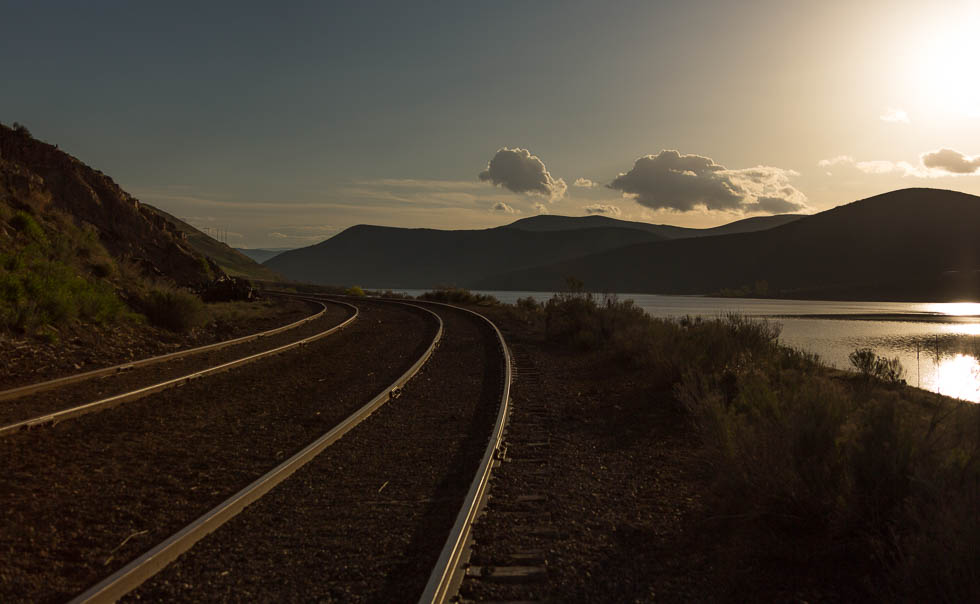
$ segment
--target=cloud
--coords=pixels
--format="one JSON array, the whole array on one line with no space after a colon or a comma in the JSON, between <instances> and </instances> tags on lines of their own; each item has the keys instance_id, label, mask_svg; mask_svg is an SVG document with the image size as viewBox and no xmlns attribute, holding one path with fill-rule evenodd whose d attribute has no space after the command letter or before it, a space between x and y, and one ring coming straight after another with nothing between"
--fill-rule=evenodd
<instances>
[{"instance_id":1,"label":"cloud","mask_svg":"<svg viewBox=\"0 0 980 604\"><path fill-rule=\"evenodd\" d=\"M597 203L589 205L583 207L587 214L607 214L619 216L622 212L618 206L607 204L601 204Z\"/></svg>"},{"instance_id":2,"label":"cloud","mask_svg":"<svg viewBox=\"0 0 980 604\"><path fill-rule=\"evenodd\" d=\"M817 165L820 167L830 167L835 166L839 164L854 164L855 162L854 157L847 155L839 155L833 158L820 160Z\"/></svg>"},{"instance_id":3,"label":"cloud","mask_svg":"<svg viewBox=\"0 0 980 604\"><path fill-rule=\"evenodd\" d=\"M551 202L562 198L568 187L563 179L554 180L539 157L530 154L528 150L519 148L509 149L505 147L498 150L494 157L489 161L487 169L479 174L480 181L489 181L516 193L544 195Z\"/></svg>"},{"instance_id":4,"label":"cloud","mask_svg":"<svg viewBox=\"0 0 980 604\"><path fill-rule=\"evenodd\" d=\"M774 206L773 200L781 200L794 211L807 211L806 196L790 184L790 178L799 175L794 171L768 166L734 170L725 167L704 156L682 154L675 150L663 150L659 154L638 158L629 172L620 174L608 187L632 196L641 205L656 210L691 211L696 209L736 212L768 212L765 208ZM760 198L766 198L768 202L760 204Z\"/></svg>"},{"instance_id":5,"label":"cloud","mask_svg":"<svg viewBox=\"0 0 980 604\"><path fill-rule=\"evenodd\" d=\"M511 214L518 213L521 211L516 209L501 201L499 201L492 206L491 211L498 212L503 212Z\"/></svg>"},{"instance_id":6,"label":"cloud","mask_svg":"<svg viewBox=\"0 0 980 604\"><path fill-rule=\"evenodd\" d=\"M901 109L890 107L888 107L883 114L878 117L882 121L892 123L902 123L909 124L910 120L907 112Z\"/></svg>"},{"instance_id":7,"label":"cloud","mask_svg":"<svg viewBox=\"0 0 980 604\"><path fill-rule=\"evenodd\" d=\"M851 156L843 155L819 161L817 165L824 168L841 165L849 166L867 174L899 174L906 177L927 178L938 178L951 176L976 174L980 173L980 156L970 157L952 149L944 148L938 150L922 153L919 158L919 163L915 164L905 161L876 160L858 161Z\"/></svg>"},{"instance_id":8,"label":"cloud","mask_svg":"<svg viewBox=\"0 0 980 604\"><path fill-rule=\"evenodd\" d=\"M574 181L573 186L583 188L593 188L598 186L599 184L589 179L580 177Z\"/></svg>"},{"instance_id":9,"label":"cloud","mask_svg":"<svg viewBox=\"0 0 980 604\"><path fill-rule=\"evenodd\" d=\"M547 206L537 201L532 207L540 214L549 214L550 212Z\"/></svg>"},{"instance_id":10,"label":"cloud","mask_svg":"<svg viewBox=\"0 0 980 604\"><path fill-rule=\"evenodd\" d=\"M980 156L969 157L957 151L947 148L943 148L938 150L924 153L920 156L922 164L926 167L931 169L940 170L955 174L972 174L977 173L980 168Z\"/></svg>"},{"instance_id":11,"label":"cloud","mask_svg":"<svg viewBox=\"0 0 980 604\"><path fill-rule=\"evenodd\" d=\"M758 197L756 206L758 211L773 214L778 214L798 212L800 207L791 202L779 197Z\"/></svg>"}]
</instances>

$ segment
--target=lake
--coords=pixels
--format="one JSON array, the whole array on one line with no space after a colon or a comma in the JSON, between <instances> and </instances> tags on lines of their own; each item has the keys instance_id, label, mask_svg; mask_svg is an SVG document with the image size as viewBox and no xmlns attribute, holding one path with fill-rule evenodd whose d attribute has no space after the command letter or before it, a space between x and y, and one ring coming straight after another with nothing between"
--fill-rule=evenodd
<instances>
[{"instance_id":1,"label":"lake","mask_svg":"<svg viewBox=\"0 0 980 604\"><path fill-rule=\"evenodd\" d=\"M667 318L689 315L715 318L733 312L778 323L782 326L780 339L784 344L818 354L825 364L844 369L850 368L848 355L857 348L873 348L877 354L891 358L898 357L905 369L907 382L914 386L973 402L980 402L980 303L919 303L785 300L637 294L618 294L619 299L631 299L652 316ZM534 292L484 291L508 304L528 295L544 302L552 293ZM426 290L407 290L410 295L419 295Z\"/></svg>"}]
</instances>

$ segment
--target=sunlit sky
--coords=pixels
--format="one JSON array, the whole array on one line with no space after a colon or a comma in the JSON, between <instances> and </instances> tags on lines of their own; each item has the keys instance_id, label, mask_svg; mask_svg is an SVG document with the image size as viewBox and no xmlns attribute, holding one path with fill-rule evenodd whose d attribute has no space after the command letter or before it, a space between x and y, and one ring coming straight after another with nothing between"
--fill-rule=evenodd
<instances>
[{"instance_id":1,"label":"sunlit sky","mask_svg":"<svg viewBox=\"0 0 980 604\"><path fill-rule=\"evenodd\" d=\"M698 227L713 226L746 216L791 209L813 212L893 189L923 185L980 194L980 2L615 2L274 3L0 2L1 123L23 122L34 134L110 175L132 194L201 227L224 228L230 244L241 247L295 247L311 244L359 222L408 227L485 228L544 212L567 215L601 213L620 218Z\"/></svg>"}]
</instances>

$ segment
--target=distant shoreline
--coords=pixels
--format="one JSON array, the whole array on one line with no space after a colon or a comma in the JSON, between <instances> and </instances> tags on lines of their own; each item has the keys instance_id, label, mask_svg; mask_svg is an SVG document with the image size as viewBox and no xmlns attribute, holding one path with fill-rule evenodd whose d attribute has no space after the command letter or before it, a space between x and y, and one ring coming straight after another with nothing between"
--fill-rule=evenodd
<instances>
[{"instance_id":1,"label":"distant shoreline","mask_svg":"<svg viewBox=\"0 0 980 604\"><path fill-rule=\"evenodd\" d=\"M936 313L832 313L830 314L784 314L770 315L771 318L782 319L813 319L836 320L879 321L890 321L936 323L973 323L980 322L980 315L949 315Z\"/></svg>"}]
</instances>

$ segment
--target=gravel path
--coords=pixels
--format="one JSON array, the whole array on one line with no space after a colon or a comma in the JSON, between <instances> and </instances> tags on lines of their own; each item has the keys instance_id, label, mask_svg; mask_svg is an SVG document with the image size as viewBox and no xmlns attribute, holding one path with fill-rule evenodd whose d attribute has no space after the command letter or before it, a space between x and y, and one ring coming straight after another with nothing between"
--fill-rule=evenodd
<instances>
[{"instance_id":1,"label":"gravel path","mask_svg":"<svg viewBox=\"0 0 980 604\"><path fill-rule=\"evenodd\" d=\"M336 304L328 304L323 317L290 330L248 342L144 367L139 367L120 373L105 376L15 399L0 402L0 425L6 425L113 396L176 378L217 365L278 347L319 333L342 322L353 313L349 308Z\"/></svg>"},{"instance_id":2,"label":"gravel path","mask_svg":"<svg viewBox=\"0 0 980 604\"><path fill-rule=\"evenodd\" d=\"M392 382L424 351L435 332L434 322L419 311L404 307L364 302L359 320L339 333L287 353L102 412L81 417L44 430L22 433L0 440L0 602L50 602L68 599L173 533L323 433Z\"/></svg>"},{"instance_id":3,"label":"gravel path","mask_svg":"<svg viewBox=\"0 0 980 604\"><path fill-rule=\"evenodd\" d=\"M128 598L144 600L403 602L418 599L451 527L483 453L498 410L502 384L502 360L492 331L481 320L456 310L433 308L445 320L444 340L422 372L406 385L400 397L390 402L266 496L196 546Z\"/></svg>"}]
</instances>

